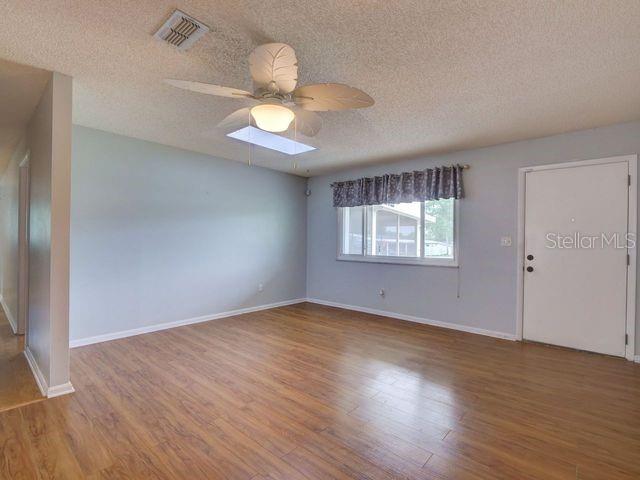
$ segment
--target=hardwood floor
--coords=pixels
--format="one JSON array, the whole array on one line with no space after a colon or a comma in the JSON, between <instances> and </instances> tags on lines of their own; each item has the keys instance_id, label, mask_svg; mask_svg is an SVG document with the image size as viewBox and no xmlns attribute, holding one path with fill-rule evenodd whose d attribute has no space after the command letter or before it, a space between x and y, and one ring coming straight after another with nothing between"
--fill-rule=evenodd
<instances>
[{"instance_id":1,"label":"hardwood floor","mask_svg":"<svg viewBox=\"0 0 640 480\"><path fill-rule=\"evenodd\" d=\"M72 379L77 393L0 413L0 478L22 478L287 479L640 479L640 365L619 359L532 344L517 343L310 304L301 304L104 343L72 350Z\"/></svg>"},{"instance_id":2,"label":"hardwood floor","mask_svg":"<svg viewBox=\"0 0 640 480\"><path fill-rule=\"evenodd\" d=\"M24 345L24 336L15 336L2 308L0 308L0 412L44 399L39 390L23 353Z\"/></svg>"}]
</instances>

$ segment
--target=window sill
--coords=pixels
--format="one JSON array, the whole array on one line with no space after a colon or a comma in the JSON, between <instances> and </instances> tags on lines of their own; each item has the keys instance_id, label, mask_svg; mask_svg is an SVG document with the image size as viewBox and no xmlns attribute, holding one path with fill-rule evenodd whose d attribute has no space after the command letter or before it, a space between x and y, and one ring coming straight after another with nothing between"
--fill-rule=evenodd
<instances>
[{"instance_id":1,"label":"window sill","mask_svg":"<svg viewBox=\"0 0 640 480\"><path fill-rule=\"evenodd\" d=\"M423 266L431 266L455 268L459 267L456 259L426 259L403 257L380 257L372 256L350 255L339 255L337 258L338 261L345 261L369 263L388 264Z\"/></svg>"}]
</instances>

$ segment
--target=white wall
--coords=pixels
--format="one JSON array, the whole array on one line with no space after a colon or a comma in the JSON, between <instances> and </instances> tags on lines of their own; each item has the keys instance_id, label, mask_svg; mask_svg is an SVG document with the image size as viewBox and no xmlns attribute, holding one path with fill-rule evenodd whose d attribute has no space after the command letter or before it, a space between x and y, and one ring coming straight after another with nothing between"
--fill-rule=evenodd
<instances>
[{"instance_id":1,"label":"white wall","mask_svg":"<svg viewBox=\"0 0 640 480\"><path fill-rule=\"evenodd\" d=\"M69 380L68 290L69 282L69 203L71 148L71 116L72 78L54 72L47 86L27 128L27 145L30 151L29 292L27 346L49 389L65 385Z\"/></svg>"},{"instance_id":2,"label":"white wall","mask_svg":"<svg viewBox=\"0 0 640 480\"><path fill-rule=\"evenodd\" d=\"M240 309L306 297L306 180L299 177L77 126L73 138L71 251L71 341ZM264 283L264 292L258 292L258 283Z\"/></svg>"},{"instance_id":3,"label":"white wall","mask_svg":"<svg viewBox=\"0 0 640 480\"><path fill-rule=\"evenodd\" d=\"M307 293L310 298L381 310L510 334L516 333L516 282L517 172L520 167L526 166L640 153L640 121L533 140L353 170L313 178L308 182L312 193L308 200ZM464 172L466 198L460 202L460 270L453 268L342 262L336 261L336 212L332 205L330 182L391 172L399 172L455 163L470 164L472 168ZM508 248L499 246L500 236L511 235L515 246ZM385 299L376 295L380 287L386 290ZM640 350L640 337L636 341Z\"/></svg>"},{"instance_id":4,"label":"white wall","mask_svg":"<svg viewBox=\"0 0 640 480\"><path fill-rule=\"evenodd\" d=\"M0 293L4 310L15 332L18 320L18 267L19 263L18 252L18 216L19 194L19 165L26 153L26 147L24 137L13 151L6 168L0 179Z\"/></svg>"}]
</instances>

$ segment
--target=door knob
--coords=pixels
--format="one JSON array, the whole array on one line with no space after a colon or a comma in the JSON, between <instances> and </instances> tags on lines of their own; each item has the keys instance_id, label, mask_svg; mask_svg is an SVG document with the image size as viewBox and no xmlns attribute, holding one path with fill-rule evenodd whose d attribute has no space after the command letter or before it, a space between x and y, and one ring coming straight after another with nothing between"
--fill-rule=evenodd
<instances>
[{"instance_id":1,"label":"door knob","mask_svg":"<svg viewBox=\"0 0 640 480\"><path fill-rule=\"evenodd\" d=\"M526 268L527 272L533 272L534 270L535 269L531 266L529 266Z\"/></svg>"},{"instance_id":2,"label":"door knob","mask_svg":"<svg viewBox=\"0 0 640 480\"><path fill-rule=\"evenodd\" d=\"M530 254L528 255L527 256L527 260L531 261L532 260L534 259L534 256Z\"/></svg>"}]
</instances>

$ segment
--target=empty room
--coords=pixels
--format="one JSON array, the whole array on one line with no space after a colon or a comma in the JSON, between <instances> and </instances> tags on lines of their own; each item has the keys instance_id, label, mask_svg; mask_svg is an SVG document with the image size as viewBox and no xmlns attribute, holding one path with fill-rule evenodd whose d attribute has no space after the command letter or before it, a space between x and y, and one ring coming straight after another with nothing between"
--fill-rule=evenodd
<instances>
[{"instance_id":1,"label":"empty room","mask_svg":"<svg viewBox=\"0 0 640 480\"><path fill-rule=\"evenodd\" d=\"M640 287L637 283L638 157L640 146L640 8L639 0L319 1L68 1L4 0L0 8L0 479L487 480L627 480L640 478Z\"/></svg>"}]
</instances>

